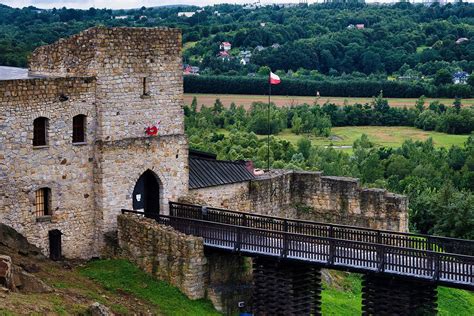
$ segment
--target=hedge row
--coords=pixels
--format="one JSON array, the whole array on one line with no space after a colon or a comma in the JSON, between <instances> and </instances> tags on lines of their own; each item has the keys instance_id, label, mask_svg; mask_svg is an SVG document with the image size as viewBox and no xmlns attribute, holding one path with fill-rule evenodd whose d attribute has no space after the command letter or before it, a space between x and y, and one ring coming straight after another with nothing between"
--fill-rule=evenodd
<instances>
[{"instance_id":1,"label":"hedge row","mask_svg":"<svg viewBox=\"0 0 474 316\"><path fill-rule=\"evenodd\" d=\"M472 87L465 85L449 85L437 87L430 85L418 83L416 84L391 81L354 80L340 81L320 81L293 79L289 79L283 78L281 84L272 86L272 94L277 95L315 96L318 90L321 96L354 97L372 97L378 95L382 89L384 97L413 98L417 98L423 95L430 97L441 97L452 98L456 97L467 98L472 97L474 94ZM184 92L189 93L241 94L248 94L261 95L268 94L268 82L266 78L260 77L199 76L184 76Z\"/></svg>"}]
</instances>

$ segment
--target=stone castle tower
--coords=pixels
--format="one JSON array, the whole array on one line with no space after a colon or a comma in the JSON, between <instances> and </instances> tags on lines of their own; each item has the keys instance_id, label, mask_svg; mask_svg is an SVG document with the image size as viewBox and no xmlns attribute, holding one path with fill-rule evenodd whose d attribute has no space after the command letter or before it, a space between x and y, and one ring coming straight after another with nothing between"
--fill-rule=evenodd
<instances>
[{"instance_id":1,"label":"stone castle tower","mask_svg":"<svg viewBox=\"0 0 474 316\"><path fill-rule=\"evenodd\" d=\"M121 208L146 208L152 205L166 213L167 202L187 193L188 187L188 149L184 129L181 54L181 34L179 30L163 28L90 28L71 37L37 49L31 56L28 78L0 81L0 221L15 228L47 253L56 236L61 235L63 254L67 257L90 257L98 255L102 246L103 234L116 229L116 217ZM159 199L147 199L144 182L159 193ZM146 135L145 129L151 126L158 127L158 136Z\"/></svg>"}]
</instances>

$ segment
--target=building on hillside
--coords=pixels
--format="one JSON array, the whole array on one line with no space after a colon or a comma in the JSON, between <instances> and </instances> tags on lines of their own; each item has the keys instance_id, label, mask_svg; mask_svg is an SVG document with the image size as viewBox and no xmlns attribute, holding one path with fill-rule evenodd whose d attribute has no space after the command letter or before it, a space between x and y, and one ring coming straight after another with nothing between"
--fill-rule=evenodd
<instances>
[{"instance_id":1,"label":"building on hillside","mask_svg":"<svg viewBox=\"0 0 474 316\"><path fill-rule=\"evenodd\" d=\"M222 42L219 47L220 49L221 50L226 51L226 52L230 50L231 50L232 46L230 42Z\"/></svg>"},{"instance_id":2,"label":"building on hillside","mask_svg":"<svg viewBox=\"0 0 474 316\"><path fill-rule=\"evenodd\" d=\"M466 84L469 77L469 75L467 72L463 71L457 71L459 72L455 72L452 76L452 80L454 84Z\"/></svg>"},{"instance_id":3,"label":"building on hillside","mask_svg":"<svg viewBox=\"0 0 474 316\"><path fill-rule=\"evenodd\" d=\"M256 176L249 162L220 161L213 155L189 151L184 128L183 97L182 38L179 30L164 28L113 28L95 27L50 45L37 48L31 55L28 69L0 69L0 189L0 222L12 227L53 258L88 258L100 256L107 241L112 239L117 228L117 217L122 209L142 210L146 214L168 214L168 202L177 201L228 208L235 210L403 231L407 230L407 198L383 190L362 188L357 179L324 176L319 172L307 172L276 170ZM304 206L305 212L298 211L298 205Z\"/></svg>"},{"instance_id":4,"label":"building on hillside","mask_svg":"<svg viewBox=\"0 0 474 316\"><path fill-rule=\"evenodd\" d=\"M458 44L458 45L463 43L469 41L469 39L464 37L457 39L455 43Z\"/></svg>"},{"instance_id":5,"label":"building on hillside","mask_svg":"<svg viewBox=\"0 0 474 316\"><path fill-rule=\"evenodd\" d=\"M179 12L177 13L178 17L184 17L189 18L195 15L196 12Z\"/></svg>"},{"instance_id":6,"label":"building on hillside","mask_svg":"<svg viewBox=\"0 0 474 316\"><path fill-rule=\"evenodd\" d=\"M196 66L192 66L187 64L184 64L183 67L183 74L186 75L199 75L200 68Z\"/></svg>"}]
</instances>

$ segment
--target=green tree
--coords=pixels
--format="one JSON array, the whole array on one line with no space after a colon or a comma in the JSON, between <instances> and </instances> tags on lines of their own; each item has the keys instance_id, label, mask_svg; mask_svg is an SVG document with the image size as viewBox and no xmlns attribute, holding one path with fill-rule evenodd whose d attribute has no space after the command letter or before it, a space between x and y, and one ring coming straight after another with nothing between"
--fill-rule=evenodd
<instances>
[{"instance_id":1,"label":"green tree","mask_svg":"<svg viewBox=\"0 0 474 316\"><path fill-rule=\"evenodd\" d=\"M297 142L297 146L298 150L303 156L306 159L308 159L310 154L311 148L311 141L306 137L301 137Z\"/></svg>"},{"instance_id":2,"label":"green tree","mask_svg":"<svg viewBox=\"0 0 474 316\"><path fill-rule=\"evenodd\" d=\"M434 84L438 86L441 85L448 84L452 83L452 77L450 72L446 69L441 69L437 71L434 77Z\"/></svg>"}]
</instances>

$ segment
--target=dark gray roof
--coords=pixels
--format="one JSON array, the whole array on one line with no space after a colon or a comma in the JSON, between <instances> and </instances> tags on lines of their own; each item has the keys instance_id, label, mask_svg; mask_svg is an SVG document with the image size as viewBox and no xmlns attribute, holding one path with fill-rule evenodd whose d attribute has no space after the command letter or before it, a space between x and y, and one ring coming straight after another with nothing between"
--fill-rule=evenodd
<instances>
[{"instance_id":1,"label":"dark gray roof","mask_svg":"<svg viewBox=\"0 0 474 316\"><path fill-rule=\"evenodd\" d=\"M189 158L189 188L193 189L216 186L221 185L242 182L251 180L255 178L253 174L246 168L245 162L237 162L217 160L190 155Z\"/></svg>"}]
</instances>

